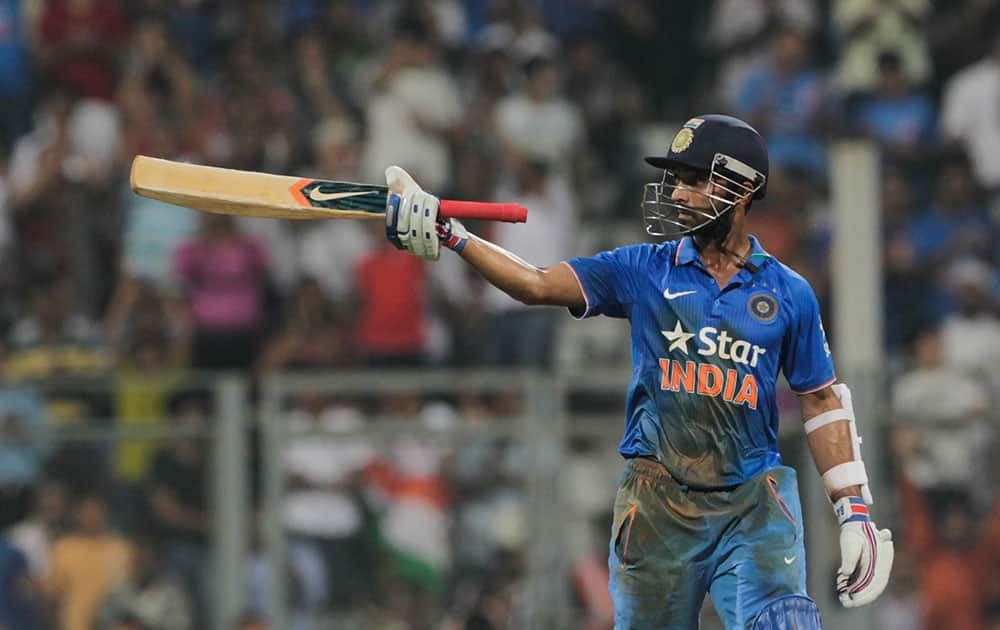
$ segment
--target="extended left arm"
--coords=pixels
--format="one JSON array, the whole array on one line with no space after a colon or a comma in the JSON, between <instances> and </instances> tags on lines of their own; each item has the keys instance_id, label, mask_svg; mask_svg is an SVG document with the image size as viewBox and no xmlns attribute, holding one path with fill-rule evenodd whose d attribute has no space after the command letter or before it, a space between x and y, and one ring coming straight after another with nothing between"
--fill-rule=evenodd
<instances>
[{"instance_id":1,"label":"extended left arm","mask_svg":"<svg viewBox=\"0 0 1000 630\"><path fill-rule=\"evenodd\" d=\"M837 590L841 603L846 607L856 607L870 603L880 595L888 583L894 554L891 531L887 529L878 530L871 520L867 505L873 502L868 486L868 478L860 452L860 439L857 434L850 392L846 385L839 384L800 396L801 409L811 453L841 527L840 541L842 562L838 571Z\"/></svg>"}]
</instances>

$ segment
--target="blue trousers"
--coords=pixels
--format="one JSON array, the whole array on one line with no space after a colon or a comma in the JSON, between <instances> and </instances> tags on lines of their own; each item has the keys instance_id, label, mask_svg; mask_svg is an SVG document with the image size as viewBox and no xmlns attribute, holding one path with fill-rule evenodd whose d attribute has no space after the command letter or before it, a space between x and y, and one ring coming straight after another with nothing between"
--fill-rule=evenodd
<instances>
[{"instance_id":1,"label":"blue trousers","mask_svg":"<svg viewBox=\"0 0 1000 630\"><path fill-rule=\"evenodd\" d=\"M656 461L632 458L621 478L615 502L609 558L610 589L615 609L615 630L696 630L704 597L708 592L727 630L748 628L759 611L772 601L790 595L807 596L802 521L794 469L782 466L766 470L747 482L730 490L701 492L683 487Z\"/></svg>"}]
</instances>

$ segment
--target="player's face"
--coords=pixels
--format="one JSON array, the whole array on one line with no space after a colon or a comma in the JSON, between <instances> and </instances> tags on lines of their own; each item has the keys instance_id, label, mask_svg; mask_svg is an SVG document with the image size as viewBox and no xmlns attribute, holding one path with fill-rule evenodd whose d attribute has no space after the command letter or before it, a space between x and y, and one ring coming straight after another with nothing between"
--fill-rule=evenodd
<instances>
[{"instance_id":1,"label":"player's face","mask_svg":"<svg viewBox=\"0 0 1000 630\"><path fill-rule=\"evenodd\" d=\"M710 191L711 186L708 175L691 169L679 169L673 173L676 179L676 186L671 195L672 200L682 205L697 209L712 210L711 200L707 195ZM703 223L705 219L704 215L700 215L678 210L677 219L688 228Z\"/></svg>"}]
</instances>

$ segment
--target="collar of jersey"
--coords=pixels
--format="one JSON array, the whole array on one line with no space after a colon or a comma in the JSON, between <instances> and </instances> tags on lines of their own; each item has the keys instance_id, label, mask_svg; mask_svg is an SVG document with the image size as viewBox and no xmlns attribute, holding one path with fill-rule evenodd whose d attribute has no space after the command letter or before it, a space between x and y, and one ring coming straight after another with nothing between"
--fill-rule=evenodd
<instances>
[{"instance_id":1,"label":"collar of jersey","mask_svg":"<svg viewBox=\"0 0 1000 630\"><path fill-rule=\"evenodd\" d=\"M685 236L678 243L675 256L675 265L688 265L696 262L701 263L698 251L694 243L692 236ZM748 236L751 246L751 250L747 259L759 268L763 268L765 264L771 260L771 255L766 252L760 244L758 239L752 234Z\"/></svg>"}]
</instances>

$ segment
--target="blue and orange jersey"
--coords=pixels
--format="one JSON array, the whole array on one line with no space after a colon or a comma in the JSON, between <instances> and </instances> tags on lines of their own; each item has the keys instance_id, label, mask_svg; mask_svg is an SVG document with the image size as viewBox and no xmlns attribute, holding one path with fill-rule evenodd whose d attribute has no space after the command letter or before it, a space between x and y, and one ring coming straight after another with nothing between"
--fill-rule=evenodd
<instances>
[{"instance_id":1,"label":"blue and orange jersey","mask_svg":"<svg viewBox=\"0 0 1000 630\"><path fill-rule=\"evenodd\" d=\"M586 300L585 309L570 312L577 318L600 315L630 320L633 369L627 398L625 432L618 451L626 458L643 456L658 459L677 480L693 488L709 489L734 486L781 462L777 447L779 416L775 392L780 369L794 392L802 394L822 389L835 381L834 369L814 292L805 278L769 255L752 235L750 260L757 272L742 268L723 289L708 272L691 237L659 244L638 244L567 262L578 278Z\"/></svg>"}]
</instances>

